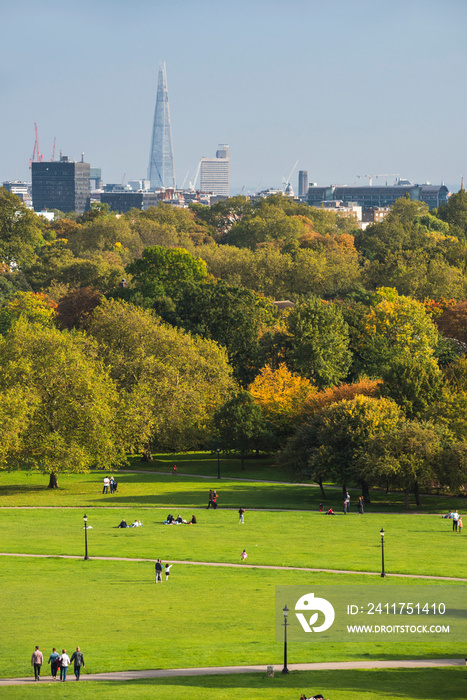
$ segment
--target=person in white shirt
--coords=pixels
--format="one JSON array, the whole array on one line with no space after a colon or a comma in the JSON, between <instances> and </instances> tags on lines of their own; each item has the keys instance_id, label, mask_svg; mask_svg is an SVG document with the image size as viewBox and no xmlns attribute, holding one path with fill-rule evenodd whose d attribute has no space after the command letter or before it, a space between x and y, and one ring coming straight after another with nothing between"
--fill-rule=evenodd
<instances>
[{"instance_id":1,"label":"person in white shirt","mask_svg":"<svg viewBox=\"0 0 467 700\"><path fill-rule=\"evenodd\" d=\"M457 510L454 510L456 511L452 514L453 526L453 531L457 531L458 527L458 525L459 515Z\"/></svg>"},{"instance_id":2,"label":"person in white shirt","mask_svg":"<svg viewBox=\"0 0 467 700\"><path fill-rule=\"evenodd\" d=\"M59 658L60 668L60 680L62 681L66 681L67 669L70 664L70 659L66 651L66 649L63 649L61 654Z\"/></svg>"}]
</instances>

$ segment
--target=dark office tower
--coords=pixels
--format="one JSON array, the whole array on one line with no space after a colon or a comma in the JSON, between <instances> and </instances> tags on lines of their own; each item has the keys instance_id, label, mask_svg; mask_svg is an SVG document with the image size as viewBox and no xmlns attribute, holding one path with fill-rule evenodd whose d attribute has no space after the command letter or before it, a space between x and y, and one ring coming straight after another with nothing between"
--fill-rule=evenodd
<instances>
[{"instance_id":1,"label":"dark office tower","mask_svg":"<svg viewBox=\"0 0 467 700\"><path fill-rule=\"evenodd\" d=\"M148 174L151 189L168 188L175 188L174 162L171 129L170 114L165 62L159 72L157 94L151 147Z\"/></svg>"},{"instance_id":2,"label":"dark office tower","mask_svg":"<svg viewBox=\"0 0 467 700\"><path fill-rule=\"evenodd\" d=\"M70 161L67 156L60 156L60 161L44 162L32 162L32 191L33 207L35 211L58 209L64 212L75 212L80 215L90 208L90 163Z\"/></svg>"},{"instance_id":3,"label":"dark office tower","mask_svg":"<svg viewBox=\"0 0 467 700\"><path fill-rule=\"evenodd\" d=\"M308 175L307 171L300 170L298 174L298 193L299 197L302 196L307 195L308 187Z\"/></svg>"}]
</instances>

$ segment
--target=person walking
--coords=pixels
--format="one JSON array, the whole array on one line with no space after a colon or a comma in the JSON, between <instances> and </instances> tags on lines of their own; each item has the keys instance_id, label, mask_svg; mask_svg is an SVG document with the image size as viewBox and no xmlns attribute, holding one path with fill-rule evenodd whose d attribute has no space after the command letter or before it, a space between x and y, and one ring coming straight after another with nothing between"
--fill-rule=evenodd
<instances>
[{"instance_id":1,"label":"person walking","mask_svg":"<svg viewBox=\"0 0 467 700\"><path fill-rule=\"evenodd\" d=\"M173 464L172 470L172 474L175 475L177 474L178 468L177 470L177 465L175 464Z\"/></svg>"},{"instance_id":2,"label":"person walking","mask_svg":"<svg viewBox=\"0 0 467 700\"><path fill-rule=\"evenodd\" d=\"M57 676L57 672L59 664L59 655L57 652L55 647L54 647L49 657L48 662L51 666L51 672L52 678L55 682Z\"/></svg>"},{"instance_id":3,"label":"person walking","mask_svg":"<svg viewBox=\"0 0 467 700\"><path fill-rule=\"evenodd\" d=\"M458 530L460 534L462 531L463 523L462 518L463 517L459 516L458 523Z\"/></svg>"},{"instance_id":4,"label":"person walking","mask_svg":"<svg viewBox=\"0 0 467 700\"><path fill-rule=\"evenodd\" d=\"M348 492L346 492L346 501L347 505L346 512L350 512L350 496Z\"/></svg>"},{"instance_id":5,"label":"person walking","mask_svg":"<svg viewBox=\"0 0 467 700\"><path fill-rule=\"evenodd\" d=\"M110 481L109 477L106 476L103 481L103 489L102 493L104 494L108 494L109 489Z\"/></svg>"},{"instance_id":6,"label":"person walking","mask_svg":"<svg viewBox=\"0 0 467 700\"><path fill-rule=\"evenodd\" d=\"M60 665L60 680L64 682L66 681L67 669L70 664L70 659L66 651L66 649L63 649L59 659Z\"/></svg>"},{"instance_id":7,"label":"person walking","mask_svg":"<svg viewBox=\"0 0 467 700\"><path fill-rule=\"evenodd\" d=\"M170 568L171 569L173 565L169 565L168 562L165 566L165 571L166 579L164 580L168 581L170 572Z\"/></svg>"},{"instance_id":8,"label":"person walking","mask_svg":"<svg viewBox=\"0 0 467 700\"><path fill-rule=\"evenodd\" d=\"M363 514L364 512L363 508L364 502L363 496L360 496L358 499L358 510L359 514Z\"/></svg>"},{"instance_id":9,"label":"person walking","mask_svg":"<svg viewBox=\"0 0 467 700\"><path fill-rule=\"evenodd\" d=\"M80 679L80 675L81 667L85 667L84 657L81 651L79 645L73 653L70 662L74 662L74 673L77 681L81 680Z\"/></svg>"},{"instance_id":10,"label":"person walking","mask_svg":"<svg viewBox=\"0 0 467 700\"><path fill-rule=\"evenodd\" d=\"M458 529L458 525L459 515L457 510L456 509L452 516L453 524L453 528L452 526L453 531L457 531Z\"/></svg>"},{"instance_id":11,"label":"person walking","mask_svg":"<svg viewBox=\"0 0 467 700\"><path fill-rule=\"evenodd\" d=\"M245 561L248 555L247 554L245 549L244 549L241 555L242 562L243 561Z\"/></svg>"},{"instance_id":12,"label":"person walking","mask_svg":"<svg viewBox=\"0 0 467 700\"><path fill-rule=\"evenodd\" d=\"M34 651L31 657L31 664L34 668L35 681L40 681L40 675L41 667L43 663L43 653L39 650L39 646L36 646Z\"/></svg>"},{"instance_id":13,"label":"person walking","mask_svg":"<svg viewBox=\"0 0 467 700\"><path fill-rule=\"evenodd\" d=\"M113 494L115 490L115 480L113 476L111 476L109 482L110 489L110 493Z\"/></svg>"},{"instance_id":14,"label":"person walking","mask_svg":"<svg viewBox=\"0 0 467 700\"><path fill-rule=\"evenodd\" d=\"M345 497L344 496L343 503L343 513L346 514L347 514L347 501Z\"/></svg>"},{"instance_id":15,"label":"person walking","mask_svg":"<svg viewBox=\"0 0 467 700\"><path fill-rule=\"evenodd\" d=\"M155 583L162 582L162 575L163 567L162 563L160 559L159 558L156 562L155 567L155 575L156 573Z\"/></svg>"},{"instance_id":16,"label":"person walking","mask_svg":"<svg viewBox=\"0 0 467 700\"><path fill-rule=\"evenodd\" d=\"M213 493L212 488L209 493L209 499L207 509L209 509L213 504Z\"/></svg>"},{"instance_id":17,"label":"person walking","mask_svg":"<svg viewBox=\"0 0 467 700\"><path fill-rule=\"evenodd\" d=\"M244 517L245 509L242 507L241 506L238 512L239 514L239 524L244 524Z\"/></svg>"},{"instance_id":18,"label":"person walking","mask_svg":"<svg viewBox=\"0 0 467 700\"><path fill-rule=\"evenodd\" d=\"M217 509L217 501L218 495L216 490L214 490L212 494L212 505L214 509Z\"/></svg>"}]
</instances>

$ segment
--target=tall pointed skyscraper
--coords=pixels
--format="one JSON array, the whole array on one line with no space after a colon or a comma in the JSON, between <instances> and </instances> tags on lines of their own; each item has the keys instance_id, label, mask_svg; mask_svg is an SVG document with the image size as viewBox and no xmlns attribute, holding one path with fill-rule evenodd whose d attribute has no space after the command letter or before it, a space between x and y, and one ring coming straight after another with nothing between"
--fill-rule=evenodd
<instances>
[{"instance_id":1,"label":"tall pointed skyscraper","mask_svg":"<svg viewBox=\"0 0 467 700\"><path fill-rule=\"evenodd\" d=\"M152 140L148 172L148 178L150 181L150 188L153 189L162 187L167 188L175 188L175 176L169 104L165 62L159 71L157 94L153 128Z\"/></svg>"}]
</instances>

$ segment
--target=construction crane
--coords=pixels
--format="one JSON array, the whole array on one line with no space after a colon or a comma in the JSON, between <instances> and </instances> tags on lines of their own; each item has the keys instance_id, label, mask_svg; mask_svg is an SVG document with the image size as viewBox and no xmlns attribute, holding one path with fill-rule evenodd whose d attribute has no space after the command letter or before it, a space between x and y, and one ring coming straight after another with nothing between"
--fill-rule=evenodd
<instances>
[{"instance_id":1,"label":"construction crane","mask_svg":"<svg viewBox=\"0 0 467 700\"><path fill-rule=\"evenodd\" d=\"M298 158L292 169L287 179L286 180L283 176L283 182L285 185L285 189L284 187L285 191L290 184L291 178L299 162Z\"/></svg>"},{"instance_id":2,"label":"construction crane","mask_svg":"<svg viewBox=\"0 0 467 700\"><path fill-rule=\"evenodd\" d=\"M56 137L54 137L53 148L52 156L50 160L52 162L54 162L55 158L55 151L56 141Z\"/></svg>"},{"instance_id":3,"label":"construction crane","mask_svg":"<svg viewBox=\"0 0 467 700\"><path fill-rule=\"evenodd\" d=\"M199 174L201 163L201 159L198 164L197 168L193 182L190 181L189 186L190 191L195 191L196 182Z\"/></svg>"},{"instance_id":4,"label":"construction crane","mask_svg":"<svg viewBox=\"0 0 467 700\"><path fill-rule=\"evenodd\" d=\"M181 190L183 190L189 173L189 169L186 173L186 174L181 187Z\"/></svg>"},{"instance_id":5,"label":"construction crane","mask_svg":"<svg viewBox=\"0 0 467 700\"><path fill-rule=\"evenodd\" d=\"M33 152L32 156L30 160L30 168L31 168L35 158L36 158L36 162L42 162L43 160L43 155L41 155L39 150L38 133L37 123L35 122L34 121L35 133L35 140Z\"/></svg>"},{"instance_id":6,"label":"construction crane","mask_svg":"<svg viewBox=\"0 0 467 700\"><path fill-rule=\"evenodd\" d=\"M368 178L369 180L369 185L372 186L373 182L373 178L384 177L386 178L386 186L388 185L388 181L387 178L392 177L394 177L398 179L400 178L400 174L398 173L396 174L381 174L361 175L357 175L358 178Z\"/></svg>"}]
</instances>

